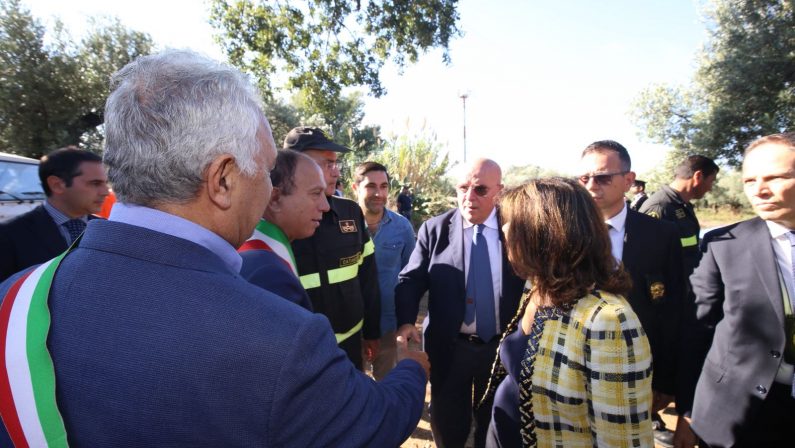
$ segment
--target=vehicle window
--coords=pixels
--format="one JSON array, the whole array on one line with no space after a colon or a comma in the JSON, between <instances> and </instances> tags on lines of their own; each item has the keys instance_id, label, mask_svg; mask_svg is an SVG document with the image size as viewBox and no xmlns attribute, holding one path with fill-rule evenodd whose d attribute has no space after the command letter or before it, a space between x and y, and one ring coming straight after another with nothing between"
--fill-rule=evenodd
<instances>
[{"instance_id":1,"label":"vehicle window","mask_svg":"<svg viewBox=\"0 0 795 448\"><path fill-rule=\"evenodd\" d=\"M36 199L44 199L44 194L38 176L38 165L4 161L0 161L0 200L16 200L23 199L27 200Z\"/></svg>"}]
</instances>

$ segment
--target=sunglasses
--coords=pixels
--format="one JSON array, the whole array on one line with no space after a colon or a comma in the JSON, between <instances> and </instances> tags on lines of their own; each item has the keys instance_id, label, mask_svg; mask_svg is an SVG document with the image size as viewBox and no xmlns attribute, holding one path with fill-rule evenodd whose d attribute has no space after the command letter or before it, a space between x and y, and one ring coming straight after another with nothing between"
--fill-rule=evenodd
<instances>
[{"instance_id":1,"label":"sunglasses","mask_svg":"<svg viewBox=\"0 0 795 448\"><path fill-rule=\"evenodd\" d=\"M458 192L463 195L467 193L471 189L477 196L481 197L485 197L489 192L490 188L484 185L458 185L457 188Z\"/></svg>"},{"instance_id":2,"label":"sunglasses","mask_svg":"<svg viewBox=\"0 0 795 448\"><path fill-rule=\"evenodd\" d=\"M611 184L614 176L619 175L623 175L628 173L628 171L619 171L621 172L606 173L602 174L586 175L581 175L576 178L581 184L586 185L592 179L597 185L606 186Z\"/></svg>"}]
</instances>

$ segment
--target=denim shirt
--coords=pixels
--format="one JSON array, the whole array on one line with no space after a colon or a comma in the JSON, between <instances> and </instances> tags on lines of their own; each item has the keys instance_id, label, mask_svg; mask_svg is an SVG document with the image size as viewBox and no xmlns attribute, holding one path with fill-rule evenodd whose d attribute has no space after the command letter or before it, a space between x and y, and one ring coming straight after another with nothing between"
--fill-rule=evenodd
<instances>
[{"instance_id":1,"label":"denim shirt","mask_svg":"<svg viewBox=\"0 0 795 448\"><path fill-rule=\"evenodd\" d=\"M397 326L394 297L399 273L408 262L415 245L415 235L411 224L406 218L388 209L384 209L384 215L380 221L376 235L373 237L381 298L381 329L382 335L395 330Z\"/></svg>"}]
</instances>

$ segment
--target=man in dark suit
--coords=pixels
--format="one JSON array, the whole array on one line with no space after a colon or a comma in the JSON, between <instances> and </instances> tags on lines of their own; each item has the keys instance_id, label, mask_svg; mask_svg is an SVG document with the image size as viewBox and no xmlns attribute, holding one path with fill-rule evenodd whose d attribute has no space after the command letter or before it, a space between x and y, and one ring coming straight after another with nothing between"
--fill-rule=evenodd
<instances>
[{"instance_id":1,"label":"man in dark suit","mask_svg":"<svg viewBox=\"0 0 795 448\"><path fill-rule=\"evenodd\" d=\"M52 445L153 447L158 446L222 447L235 446L398 446L410 435L421 415L428 364L424 353L401 351L399 364L378 384L356 369L337 346L329 321L246 281L239 274L241 259L236 250L252 233L267 204L272 189L269 174L277 154L269 125L260 108L260 95L242 73L187 51L169 51L139 58L115 74L105 110L105 163L118 200L108 220L92 220L78 246L66 255L55 273L47 302L52 323L32 330L37 338L6 340L16 354L31 349L52 357L50 368L30 373L35 390L49 390L53 396L14 395L11 402L4 393L0 404L13 403L30 424L41 399L56 405L55 413L47 413L47 428L65 434ZM18 281L27 282L26 271L1 284L2 306L19 303ZM21 436L9 406L0 406L1 418L12 436ZM32 431L29 446L44 446ZM0 447L9 444L0 430ZM16 389L24 392L27 383L21 381ZM6 291L18 296L10 302ZM23 374L16 368L12 380Z\"/></svg>"},{"instance_id":2,"label":"man in dark suit","mask_svg":"<svg viewBox=\"0 0 795 448\"><path fill-rule=\"evenodd\" d=\"M398 334L416 342L421 337L415 325L420 299L428 291L428 322L424 343L433 367L431 375L431 428L438 447L463 447L470 432L474 396L476 400L483 395L495 355L499 337L517 310L524 281L516 277L506 257L502 242L503 238L494 199L502 188L500 167L489 159L478 159L470 166L457 186L458 208L428 220L420 228L416 245L409 261L401 273L395 296ZM485 437L491 414L491 405L481 406L475 416L475 446L485 446ZM490 271L490 281L482 280L486 270Z\"/></svg>"},{"instance_id":3,"label":"man in dark suit","mask_svg":"<svg viewBox=\"0 0 795 448\"><path fill-rule=\"evenodd\" d=\"M0 224L0 281L23 269L46 261L63 252L83 230L91 214L99 211L108 192L107 178L100 156L71 146L53 151L43 158L39 166L39 177L47 198L44 204L6 223Z\"/></svg>"},{"instance_id":4,"label":"man in dark suit","mask_svg":"<svg viewBox=\"0 0 795 448\"><path fill-rule=\"evenodd\" d=\"M764 137L750 144L745 152L742 171L744 190L758 217L709 232L703 240L701 262L690 278L696 301L696 314L690 337L694 348L708 346L708 351L690 350L693 361L685 366L700 371L691 413L693 431L710 447L753 447L792 446L795 440L795 426L792 421L795 411L793 364L795 360L795 318L792 311L795 298L793 275L793 260L795 220L795 132ZM687 428L687 418L682 418L677 429L678 446L693 446L694 436ZM678 410L686 415L690 405L677 397ZM696 338L710 335L714 331L711 343L701 344Z\"/></svg>"},{"instance_id":5,"label":"man in dark suit","mask_svg":"<svg viewBox=\"0 0 795 448\"><path fill-rule=\"evenodd\" d=\"M620 143L610 140L596 141L584 149L581 158L579 180L591 194L609 227L613 255L631 275L633 286L627 299L640 320L647 335L652 349L654 373L652 386L654 394L653 413L658 423L654 438L662 445L672 444L673 433L664 430L657 412L667 406L673 399L675 392L679 324L684 290L684 276L682 256L676 228L673 224L657 220L629 209L623 197L635 181L635 173L631 171L631 160L627 150Z\"/></svg>"}]
</instances>

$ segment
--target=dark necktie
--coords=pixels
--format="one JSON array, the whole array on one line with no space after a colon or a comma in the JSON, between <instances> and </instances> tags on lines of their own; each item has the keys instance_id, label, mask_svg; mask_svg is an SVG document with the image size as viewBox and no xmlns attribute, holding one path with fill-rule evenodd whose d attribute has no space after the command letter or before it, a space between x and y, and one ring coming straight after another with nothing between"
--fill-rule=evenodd
<instances>
[{"instance_id":1,"label":"dark necktie","mask_svg":"<svg viewBox=\"0 0 795 448\"><path fill-rule=\"evenodd\" d=\"M83 220L79 219L72 219L67 221L63 225L67 230L69 234L70 238L70 244L74 242L86 228L86 224Z\"/></svg>"},{"instance_id":2,"label":"dark necktie","mask_svg":"<svg viewBox=\"0 0 795 448\"><path fill-rule=\"evenodd\" d=\"M488 246L483 231L486 225L481 224L474 226L474 234L470 253L469 270L467 278L466 293L465 322L468 325L472 323L477 315L477 334L483 341L490 341L496 333L496 322L494 308L494 297Z\"/></svg>"}]
</instances>

